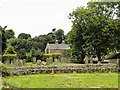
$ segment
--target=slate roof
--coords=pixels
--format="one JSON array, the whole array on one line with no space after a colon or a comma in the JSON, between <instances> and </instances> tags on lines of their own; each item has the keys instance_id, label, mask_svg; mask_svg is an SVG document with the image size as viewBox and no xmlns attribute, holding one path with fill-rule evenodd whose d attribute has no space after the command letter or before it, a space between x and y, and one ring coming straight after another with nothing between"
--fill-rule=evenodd
<instances>
[{"instance_id":1,"label":"slate roof","mask_svg":"<svg viewBox=\"0 0 120 90\"><path fill-rule=\"evenodd\" d=\"M116 54L112 54L107 57L107 59L120 59L120 53L114 53Z\"/></svg>"},{"instance_id":2,"label":"slate roof","mask_svg":"<svg viewBox=\"0 0 120 90\"><path fill-rule=\"evenodd\" d=\"M66 44L59 44L58 43L57 48L55 44L49 44L49 48L52 49L62 49L60 50L70 49L68 45Z\"/></svg>"}]
</instances>

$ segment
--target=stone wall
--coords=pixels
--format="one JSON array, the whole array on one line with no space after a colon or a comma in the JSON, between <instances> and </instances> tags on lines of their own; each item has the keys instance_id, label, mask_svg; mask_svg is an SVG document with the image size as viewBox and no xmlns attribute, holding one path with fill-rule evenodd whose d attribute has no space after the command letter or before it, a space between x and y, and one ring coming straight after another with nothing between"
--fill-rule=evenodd
<instances>
[{"instance_id":1,"label":"stone wall","mask_svg":"<svg viewBox=\"0 0 120 90\"><path fill-rule=\"evenodd\" d=\"M76 65L72 66L74 65L66 66L29 66L15 67L10 67L8 71L8 73L16 75L20 75L33 74L48 74L53 73L54 70L54 73L103 73L114 72L118 72L118 66L114 65L110 64L112 65L100 65L96 64L95 66L94 64L88 65L83 64L81 65Z\"/></svg>"}]
</instances>

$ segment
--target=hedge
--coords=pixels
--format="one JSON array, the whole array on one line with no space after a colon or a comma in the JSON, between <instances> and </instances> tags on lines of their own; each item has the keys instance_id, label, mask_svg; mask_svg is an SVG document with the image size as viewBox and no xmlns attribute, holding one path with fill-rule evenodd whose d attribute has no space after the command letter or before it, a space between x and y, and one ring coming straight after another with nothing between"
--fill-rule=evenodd
<instances>
[{"instance_id":1,"label":"hedge","mask_svg":"<svg viewBox=\"0 0 120 90\"><path fill-rule=\"evenodd\" d=\"M15 54L4 54L2 58L3 62L6 60L16 59L17 57L17 55Z\"/></svg>"},{"instance_id":2,"label":"hedge","mask_svg":"<svg viewBox=\"0 0 120 90\"><path fill-rule=\"evenodd\" d=\"M52 58L50 57L54 58L57 58L62 57L62 54L60 53L54 53L50 54L45 54L43 55L45 59L48 58Z\"/></svg>"}]
</instances>

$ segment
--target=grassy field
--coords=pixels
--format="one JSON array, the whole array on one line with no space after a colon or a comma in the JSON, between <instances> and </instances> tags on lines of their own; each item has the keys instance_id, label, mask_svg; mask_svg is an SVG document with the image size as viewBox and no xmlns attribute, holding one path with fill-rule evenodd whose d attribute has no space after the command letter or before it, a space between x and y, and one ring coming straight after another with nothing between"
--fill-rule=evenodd
<instances>
[{"instance_id":1,"label":"grassy field","mask_svg":"<svg viewBox=\"0 0 120 90\"><path fill-rule=\"evenodd\" d=\"M91 74L87 73L88 74L84 73L86 74L53 74L55 75L50 74L46 74L32 75L16 76L12 76L5 78L3 78L3 82L6 82L8 86L9 85L13 87L22 88L118 88L118 74L112 73L108 73L104 74L104 73Z\"/></svg>"}]
</instances>

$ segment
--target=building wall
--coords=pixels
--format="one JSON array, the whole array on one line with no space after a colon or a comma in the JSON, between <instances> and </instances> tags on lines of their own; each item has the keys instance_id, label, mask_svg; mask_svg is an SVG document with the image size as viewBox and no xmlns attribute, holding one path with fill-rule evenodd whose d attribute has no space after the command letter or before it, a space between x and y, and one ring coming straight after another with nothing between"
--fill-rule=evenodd
<instances>
[{"instance_id":1,"label":"building wall","mask_svg":"<svg viewBox=\"0 0 120 90\"><path fill-rule=\"evenodd\" d=\"M66 54L66 50L62 50L54 49L50 49L50 53L48 52L45 53L47 54L56 53L60 53L64 56ZM45 50L48 51L49 51L49 49Z\"/></svg>"}]
</instances>

